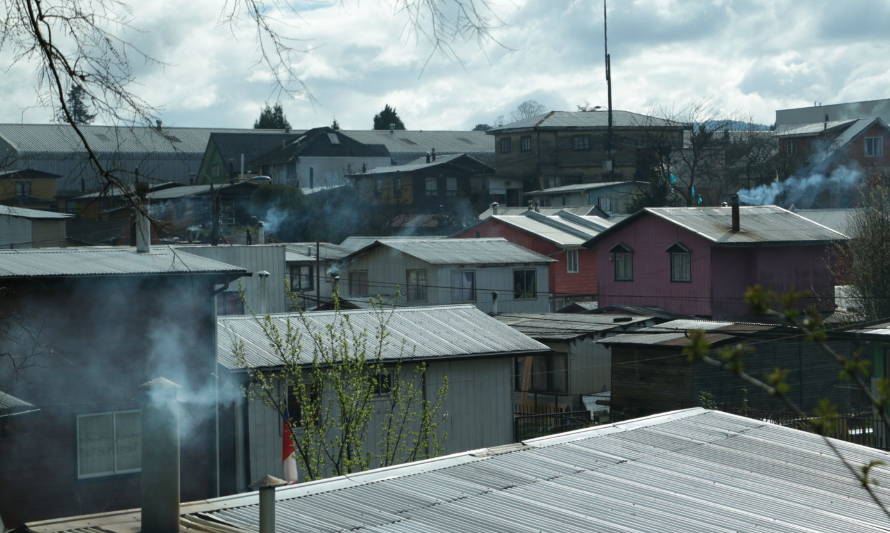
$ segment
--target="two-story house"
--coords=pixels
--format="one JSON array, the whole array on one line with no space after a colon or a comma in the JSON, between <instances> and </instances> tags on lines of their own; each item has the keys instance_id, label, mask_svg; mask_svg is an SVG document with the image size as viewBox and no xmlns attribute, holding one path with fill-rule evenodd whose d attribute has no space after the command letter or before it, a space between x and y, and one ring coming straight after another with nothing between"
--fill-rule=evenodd
<instances>
[{"instance_id":1,"label":"two-story house","mask_svg":"<svg viewBox=\"0 0 890 533\"><path fill-rule=\"evenodd\" d=\"M650 151L655 147L671 146L678 149L683 146L683 132L689 129L688 125L665 119L614 109L610 128L608 111L580 111L576 112L552 111L543 115L510 123L488 131L495 139L495 165L498 177L523 180L528 189L548 188L579 183L628 179L638 176L645 177L650 161Z\"/></svg>"},{"instance_id":2,"label":"two-story house","mask_svg":"<svg viewBox=\"0 0 890 533\"><path fill-rule=\"evenodd\" d=\"M552 293L550 310L556 310L573 301L595 299L597 284L597 267L594 252L583 245L594 236L612 225L612 221L596 216L581 216L562 211L552 215L546 215L530 210L518 215L493 215L455 235L459 238L487 237L499 237L556 260L549 265L549 283Z\"/></svg>"},{"instance_id":3,"label":"two-story house","mask_svg":"<svg viewBox=\"0 0 890 533\"><path fill-rule=\"evenodd\" d=\"M822 311L834 310L834 281L830 266L833 244L847 239L845 235L777 206L739 207L736 202L730 207L647 208L617 223L594 237L588 244L596 253L600 306L625 305L657 306L671 312L720 319L749 315L749 308L744 299L746 288L757 285L779 292L804 291L808 294L799 301L801 305L815 304Z\"/></svg>"},{"instance_id":4,"label":"two-story house","mask_svg":"<svg viewBox=\"0 0 890 533\"><path fill-rule=\"evenodd\" d=\"M51 209L56 207L57 183L60 175L33 169L20 169L18 170L6 170L0 171L0 203L35 209Z\"/></svg>"},{"instance_id":5,"label":"two-story house","mask_svg":"<svg viewBox=\"0 0 890 533\"><path fill-rule=\"evenodd\" d=\"M350 300L368 301L376 298L399 305L437 305L463 303L473 303L483 311L493 314L500 312L549 312L551 291L549 284L548 266L554 259L527 249L501 238L472 238L468 239L380 239L343 258L341 269L341 293Z\"/></svg>"}]
</instances>

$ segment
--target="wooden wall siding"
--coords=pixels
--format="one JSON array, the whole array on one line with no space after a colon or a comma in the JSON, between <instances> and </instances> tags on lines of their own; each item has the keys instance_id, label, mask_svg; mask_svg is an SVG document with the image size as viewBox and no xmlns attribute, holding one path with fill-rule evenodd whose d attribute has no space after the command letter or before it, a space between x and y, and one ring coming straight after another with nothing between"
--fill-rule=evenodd
<instances>
[{"instance_id":1,"label":"wooden wall siding","mask_svg":"<svg viewBox=\"0 0 890 533\"><path fill-rule=\"evenodd\" d=\"M605 346L597 343L594 337L575 339L568 344L568 370L569 392L575 394L588 394L611 390L611 354L609 349Z\"/></svg>"}]
</instances>

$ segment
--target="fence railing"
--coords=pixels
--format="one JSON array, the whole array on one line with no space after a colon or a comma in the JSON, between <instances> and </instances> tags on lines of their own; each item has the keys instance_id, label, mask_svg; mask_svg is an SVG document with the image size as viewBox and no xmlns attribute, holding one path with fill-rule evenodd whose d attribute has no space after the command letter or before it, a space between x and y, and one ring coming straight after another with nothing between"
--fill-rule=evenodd
<instances>
[{"instance_id":1,"label":"fence railing","mask_svg":"<svg viewBox=\"0 0 890 533\"><path fill-rule=\"evenodd\" d=\"M890 445L887 428L883 423L879 416L872 412L841 413L837 416L828 418L802 417L796 413L752 410L735 411L735 413L743 416L773 423L783 426L810 432L817 432L833 438L885 450L890 449Z\"/></svg>"},{"instance_id":2,"label":"fence railing","mask_svg":"<svg viewBox=\"0 0 890 533\"><path fill-rule=\"evenodd\" d=\"M518 442L523 440L582 428L592 425L589 411L564 411L540 414L514 414L514 441Z\"/></svg>"}]
</instances>

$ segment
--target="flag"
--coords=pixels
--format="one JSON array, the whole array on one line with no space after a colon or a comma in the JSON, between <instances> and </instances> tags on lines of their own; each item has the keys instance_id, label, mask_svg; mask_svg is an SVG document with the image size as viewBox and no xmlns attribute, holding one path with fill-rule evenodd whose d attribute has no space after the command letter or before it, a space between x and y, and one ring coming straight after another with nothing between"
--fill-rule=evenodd
<instances>
[{"instance_id":1,"label":"flag","mask_svg":"<svg viewBox=\"0 0 890 533\"><path fill-rule=\"evenodd\" d=\"M282 455L284 474L284 479L289 482L298 482L297 464L295 455L296 451L294 440L289 421L285 421L283 432Z\"/></svg>"}]
</instances>

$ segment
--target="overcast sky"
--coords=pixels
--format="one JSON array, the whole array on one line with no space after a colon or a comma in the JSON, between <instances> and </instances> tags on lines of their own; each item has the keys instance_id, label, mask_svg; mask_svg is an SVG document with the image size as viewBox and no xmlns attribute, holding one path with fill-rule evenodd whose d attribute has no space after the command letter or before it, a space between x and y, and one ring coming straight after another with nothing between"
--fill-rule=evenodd
<instances>
[{"instance_id":1,"label":"overcast sky","mask_svg":"<svg viewBox=\"0 0 890 533\"><path fill-rule=\"evenodd\" d=\"M298 12L279 15L292 35L302 38L298 46L307 50L294 65L314 98L280 96L291 126L300 129L330 124L335 117L343 129L371 129L373 116L387 103L395 107L408 129L468 129L481 122L494 124L501 115L505 121L520 102L533 98L549 110L574 110L577 104L605 105L602 1L520 0L490 0L500 20L489 41L459 40L454 43L456 58L442 53L431 55L431 44L413 31L407 18L394 9L395 0L297 0ZM612 62L614 108L645 113L665 109L676 111L696 102L705 102L722 115L773 123L775 109L889 97L890 2L869 0L835 1L757 0L612 0L609 6L609 44ZM269 73L258 61L257 47L249 22L230 27L219 23L220 4L215 0L146 0L130 5L133 29L122 35L164 65L136 63L134 90L159 109L166 126L250 127L264 103L277 99ZM52 110L36 105L33 74L27 65L16 65L0 79L0 122L47 122Z\"/></svg>"}]
</instances>

